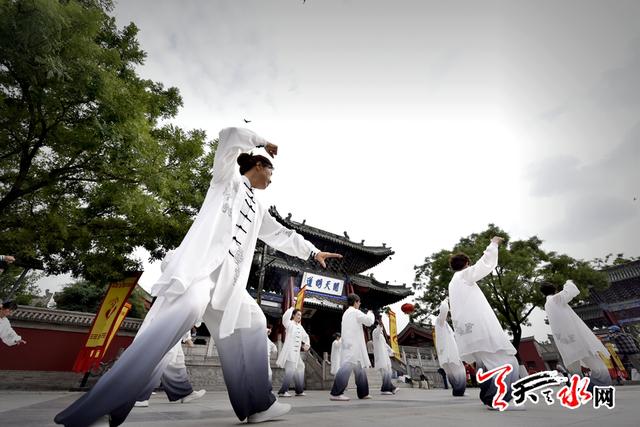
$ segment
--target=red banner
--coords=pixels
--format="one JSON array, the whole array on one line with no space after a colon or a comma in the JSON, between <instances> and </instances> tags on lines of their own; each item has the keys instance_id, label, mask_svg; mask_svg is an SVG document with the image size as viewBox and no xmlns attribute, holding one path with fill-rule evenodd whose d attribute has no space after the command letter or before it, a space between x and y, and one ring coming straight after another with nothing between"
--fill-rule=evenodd
<instances>
[{"instance_id":1,"label":"red banner","mask_svg":"<svg viewBox=\"0 0 640 427\"><path fill-rule=\"evenodd\" d=\"M119 328L125 316L129 309L125 307L126 302L137 283L142 273L136 272L121 281L111 283L94 319L86 341L84 346L80 351L76 359L73 369L74 372L85 372L93 368L98 366L105 354L109 344Z\"/></svg>"}]
</instances>

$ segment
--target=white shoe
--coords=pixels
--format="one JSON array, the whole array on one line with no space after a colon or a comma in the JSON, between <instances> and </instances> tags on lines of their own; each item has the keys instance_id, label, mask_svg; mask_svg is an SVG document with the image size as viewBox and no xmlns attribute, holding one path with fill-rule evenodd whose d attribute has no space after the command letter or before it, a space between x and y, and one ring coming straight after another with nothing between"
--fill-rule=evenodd
<instances>
[{"instance_id":1,"label":"white shoe","mask_svg":"<svg viewBox=\"0 0 640 427\"><path fill-rule=\"evenodd\" d=\"M250 415L247 420L248 423L258 423L268 421L282 416L287 413L291 410L291 405L282 403L275 401L267 410Z\"/></svg>"},{"instance_id":2,"label":"white shoe","mask_svg":"<svg viewBox=\"0 0 640 427\"><path fill-rule=\"evenodd\" d=\"M280 397L292 397L292 396L289 392L285 392L277 395Z\"/></svg>"},{"instance_id":3,"label":"white shoe","mask_svg":"<svg viewBox=\"0 0 640 427\"><path fill-rule=\"evenodd\" d=\"M306 393L304 392L300 393L296 393L295 396L306 396Z\"/></svg>"},{"instance_id":4,"label":"white shoe","mask_svg":"<svg viewBox=\"0 0 640 427\"><path fill-rule=\"evenodd\" d=\"M192 393L185 397L181 399L182 404L183 403L188 403L195 400L202 398L206 393L206 390L202 389L201 390L192 392Z\"/></svg>"},{"instance_id":5,"label":"white shoe","mask_svg":"<svg viewBox=\"0 0 640 427\"><path fill-rule=\"evenodd\" d=\"M381 395L393 395L394 393L390 391L385 391L381 392Z\"/></svg>"},{"instance_id":6,"label":"white shoe","mask_svg":"<svg viewBox=\"0 0 640 427\"><path fill-rule=\"evenodd\" d=\"M335 401L348 401L351 399L343 394L342 394L337 396L331 395L330 396L330 400Z\"/></svg>"},{"instance_id":7,"label":"white shoe","mask_svg":"<svg viewBox=\"0 0 640 427\"><path fill-rule=\"evenodd\" d=\"M134 405L134 407L148 407L149 405L149 401L147 400L143 401L136 401Z\"/></svg>"},{"instance_id":8,"label":"white shoe","mask_svg":"<svg viewBox=\"0 0 640 427\"><path fill-rule=\"evenodd\" d=\"M101 417L92 424L91 423L91 427L108 427L110 426L109 419L109 415Z\"/></svg>"},{"instance_id":9,"label":"white shoe","mask_svg":"<svg viewBox=\"0 0 640 427\"><path fill-rule=\"evenodd\" d=\"M392 391L392 395L393 393L394 395L397 394L400 389L401 388L397 387Z\"/></svg>"},{"instance_id":10,"label":"white shoe","mask_svg":"<svg viewBox=\"0 0 640 427\"><path fill-rule=\"evenodd\" d=\"M372 396L368 395L365 396L359 399L364 400L372 399Z\"/></svg>"}]
</instances>

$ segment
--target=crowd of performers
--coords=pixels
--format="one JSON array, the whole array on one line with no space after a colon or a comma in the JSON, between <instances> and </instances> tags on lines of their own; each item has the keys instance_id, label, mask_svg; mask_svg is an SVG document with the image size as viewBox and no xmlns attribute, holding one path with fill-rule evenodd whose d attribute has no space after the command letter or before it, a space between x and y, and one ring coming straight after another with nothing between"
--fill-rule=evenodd
<instances>
[{"instance_id":1,"label":"crowd of performers","mask_svg":"<svg viewBox=\"0 0 640 427\"><path fill-rule=\"evenodd\" d=\"M261 146L271 158L278 154L278 147L246 129L228 128L221 131L212 171L212 181L200 211L180 245L164 259L161 276L151 290L155 300L134 341L94 387L55 417L55 422L70 427L84 427L106 418L111 426L121 425L136 404L144 406L155 388L162 383L170 401L189 401L203 396L204 390L194 391L187 377L181 343L193 325L203 321L215 341L231 406L239 420L254 423L280 418L292 408L278 399L291 396L288 388L293 384L296 396L304 396L304 363L300 353L309 349L309 337L302 326L300 311L290 307L282 317L287 337L275 363L284 370L284 378L277 394L273 393L270 360L276 346L264 335L268 325L261 309L246 288L257 239L284 253L306 260L313 259L326 268L326 260L342 258L340 254L321 251L294 231L279 224L260 203L255 190L265 190L272 181L273 164L268 157L248 153ZM442 303L436 325L438 359L452 386L454 396L464 396L466 377L463 360L488 370L507 364L514 368L507 380L508 387L520 377L516 351L476 282L491 273L497 264L500 238L494 237L481 258L474 265L464 253L451 256L450 265L455 273L450 283L448 301ZM350 400L344 393L353 371L359 399L370 399L366 370L371 365L362 327L373 327L373 358L382 378L381 394L392 395L398 390L391 382L390 350L379 318L360 310L360 297L350 293L339 334L332 345L331 372L336 376L329 397L336 402ZM596 353L605 349L566 303L579 293L570 281L560 293L547 288L547 313L560 352L569 370L574 371L582 364L591 368L591 384L611 384L606 368ZM496 391L492 381L481 385L480 400L489 406ZM20 343L20 337L3 333L4 342ZM453 328L446 321L450 312ZM321 186L321 180L312 185Z\"/></svg>"}]
</instances>

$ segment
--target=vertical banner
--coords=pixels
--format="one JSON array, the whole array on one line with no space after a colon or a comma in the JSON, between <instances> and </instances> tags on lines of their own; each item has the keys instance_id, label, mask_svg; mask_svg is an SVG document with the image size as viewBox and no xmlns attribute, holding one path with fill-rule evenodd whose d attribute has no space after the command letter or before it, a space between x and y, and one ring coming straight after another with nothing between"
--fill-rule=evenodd
<instances>
[{"instance_id":1,"label":"vertical banner","mask_svg":"<svg viewBox=\"0 0 640 427\"><path fill-rule=\"evenodd\" d=\"M130 309L131 309L132 305L127 302L122 308L116 320L105 346L104 350L105 354L120 327Z\"/></svg>"},{"instance_id":2,"label":"vertical banner","mask_svg":"<svg viewBox=\"0 0 640 427\"><path fill-rule=\"evenodd\" d=\"M626 370L623 364L614 348L613 344L611 343L606 343L605 346L611 355L613 362L615 366L623 375L626 379L630 379L630 376Z\"/></svg>"},{"instance_id":3,"label":"vertical banner","mask_svg":"<svg viewBox=\"0 0 640 427\"><path fill-rule=\"evenodd\" d=\"M305 287L307 286L301 287L296 297L295 309L300 310L302 311L303 307L305 294L307 287Z\"/></svg>"},{"instance_id":4,"label":"vertical banner","mask_svg":"<svg viewBox=\"0 0 640 427\"><path fill-rule=\"evenodd\" d=\"M388 311L390 334L391 345L395 358L402 361L401 357L398 342L397 329L396 318L396 314L390 308Z\"/></svg>"},{"instance_id":5,"label":"vertical banner","mask_svg":"<svg viewBox=\"0 0 640 427\"><path fill-rule=\"evenodd\" d=\"M122 310L126 302L141 276L142 272L135 272L121 281L111 283L99 308L95 316L84 346L79 352L72 370L75 372L85 372L98 365L104 356L110 339L117 331L120 325L117 321L122 314Z\"/></svg>"}]
</instances>

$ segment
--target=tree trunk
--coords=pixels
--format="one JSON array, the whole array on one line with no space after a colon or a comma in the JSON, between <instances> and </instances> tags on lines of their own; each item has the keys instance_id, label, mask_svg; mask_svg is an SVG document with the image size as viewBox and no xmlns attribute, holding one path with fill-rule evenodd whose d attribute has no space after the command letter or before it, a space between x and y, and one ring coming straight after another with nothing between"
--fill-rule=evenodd
<instances>
[{"instance_id":1,"label":"tree trunk","mask_svg":"<svg viewBox=\"0 0 640 427\"><path fill-rule=\"evenodd\" d=\"M522 334L521 324L513 324L510 329L513 335L513 339L512 343L516 350L516 357L519 363L521 363L522 362L519 354L519 345L521 340Z\"/></svg>"}]
</instances>

